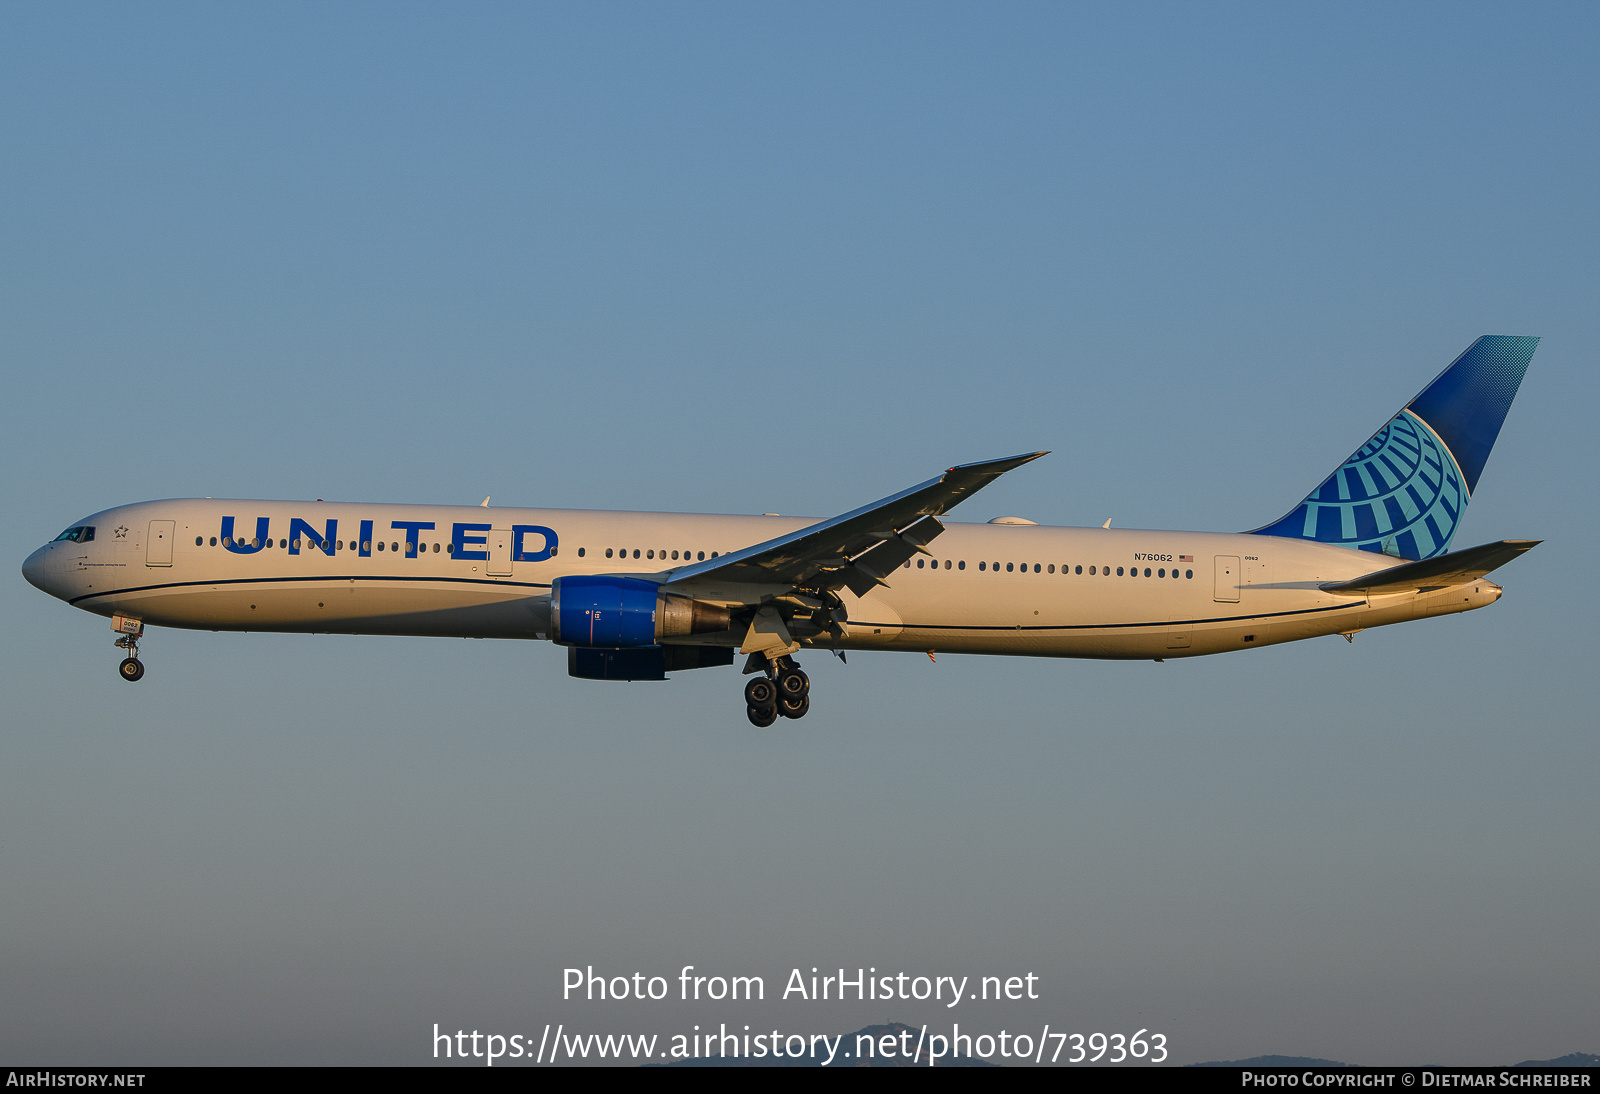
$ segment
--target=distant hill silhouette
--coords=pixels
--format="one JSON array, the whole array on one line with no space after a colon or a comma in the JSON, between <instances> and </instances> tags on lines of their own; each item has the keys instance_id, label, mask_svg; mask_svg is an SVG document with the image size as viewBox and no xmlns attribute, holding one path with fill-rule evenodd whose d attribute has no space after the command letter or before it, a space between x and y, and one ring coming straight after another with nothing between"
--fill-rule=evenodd
<instances>
[{"instance_id":1,"label":"distant hill silhouette","mask_svg":"<svg viewBox=\"0 0 1600 1094\"><path fill-rule=\"evenodd\" d=\"M902 1031L909 1031L913 1046L919 1030L902 1022L868 1026L844 1035L831 1067L928 1067L926 1044L919 1059L913 1060L901 1056L858 1058L854 1055L857 1036L877 1039L889 1034L898 1040ZM663 1067L821 1067L825 1058L804 1058L768 1057L704 1057L644 1066ZM1280 1055L1263 1055L1244 1059L1208 1061L1184 1065L1190 1067L1301 1068L1361 1066L1328 1059ZM1588 1053L1572 1053L1555 1059L1524 1061L1510 1067L1600 1067L1600 1055ZM935 1062L936 1067L999 1067L997 1062L963 1056L958 1058L944 1057Z\"/></svg>"},{"instance_id":2,"label":"distant hill silhouette","mask_svg":"<svg viewBox=\"0 0 1600 1094\"><path fill-rule=\"evenodd\" d=\"M1337 1061L1315 1058L1277 1055L1264 1055L1245 1059L1226 1061L1209 1061L1190 1064L1185 1066L1192 1067L1343 1067L1350 1065Z\"/></svg>"},{"instance_id":3,"label":"distant hill silhouette","mask_svg":"<svg viewBox=\"0 0 1600 1094\"><path fill-rule=\"evenodd\" d=\"M911 1045L915 1046L920 1028L898 1023L868 1026L844 1035L836 1057L830 1067L929 1067L926 1043L918 1059L910 1059L902 1056L857 1058L855 1054L856 1038L861 1035L875 1039L892 1034L897 1040L902 1031L910 1031ZM703 1057L676 1061L666 1064L645 1066L681 1067L823 1067L826 1054L817 1058L808 1056L797 1059L788 1057ZM977 1058L947 1056L935 1061L937 1067L993 1067L999 1065Z\"/></svg>"},{"instance_id":4,"label":"distant hill silhouette","mask_svg":"<svg viewBox=\"0 0 1600 1094\"><path fill-rule=\"evenodd\" d=\"M1210 1061L1185 1065L1191 1067L1336 1067L1353 1066L1337 1061L1312 1058L1272 1055L1265 1055L1245 1059L1226 1061ZM1509 1066L1520 1067L1600 1067L1600 1055L1585 1053L1572 1053L1561 1057L1547 1060L1530 1060ZM1427 1065L1443 1067L1449 1065Z\"/></svg>"}]
</instances>

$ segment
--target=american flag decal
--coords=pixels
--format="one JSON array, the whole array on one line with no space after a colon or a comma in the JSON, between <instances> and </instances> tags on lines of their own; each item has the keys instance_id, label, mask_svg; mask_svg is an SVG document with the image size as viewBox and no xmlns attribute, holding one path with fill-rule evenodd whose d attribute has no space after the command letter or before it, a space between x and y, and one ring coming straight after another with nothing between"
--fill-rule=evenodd
<instances>
[{"instance_id":1,"label":"american flag decal","mask_svg":"<svg viewBox=\"0 0 1600 1094\"><path fill-rule=\"evenodd\" d=\"M1180 562L1193 562L1193 556L1189 555L1179 555L1178 558Z\"/></svg>"}]
</instances>

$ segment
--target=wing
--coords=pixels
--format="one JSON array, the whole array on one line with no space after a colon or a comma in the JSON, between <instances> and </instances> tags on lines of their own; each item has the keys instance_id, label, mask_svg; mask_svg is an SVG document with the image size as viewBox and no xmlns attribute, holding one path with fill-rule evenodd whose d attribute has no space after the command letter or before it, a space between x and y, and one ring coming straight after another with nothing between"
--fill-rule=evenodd
<instances>
[{"instance_id":1,"label":"wing","mask_svg":"<svg viewBox=\"0 0 1600 1094\"><path fill-rule=\"evenodd\" d=\"M1514 559L1542 542L1538 540L1508 540L1483 545L1378 571L1352 580L1320 585L1324 591L1345 594L1395 593L1413 591L1428 591L1471 582Z\"/></svg>"},{"instance_id":2,"label":"wing","mask_svg":"<svg viewBox=\"0 0 1600 1094\"><path fill-rule=\"evenodd\" d=\"M953 467L940 476L863 507L751 547L673 571L663 591L692 596L697 589L732 585L775 586L830 592L843 587L861 596L877 585L887 585L886 576L918 552L925 553L925 545L944 530L938 517L1002 474L1048 453L1038 452L1008 458Z\"/></svg>"}]
</instances>

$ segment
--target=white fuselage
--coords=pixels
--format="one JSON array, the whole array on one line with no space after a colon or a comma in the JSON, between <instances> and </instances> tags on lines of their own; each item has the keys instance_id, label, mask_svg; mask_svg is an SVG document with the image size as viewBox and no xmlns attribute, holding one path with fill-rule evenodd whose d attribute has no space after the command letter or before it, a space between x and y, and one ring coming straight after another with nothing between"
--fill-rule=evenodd
<instances>
[{"instance_id":1,"label":"white fuselage","mask_svg":"<svg viewBox=\"0 0 1600 1094\"><path fill-rule=\"evenodd\" d=\"M807 518L345 503L206 500L153 501L106 510L81 522L96 529L92 542L57 541L39 549L23 568L35 585L85 610L155 625L204 629L545 639L550 636L550 587L554 578L583 574L664 574L679 566L763 542L813 523ZM796 636L805 646L1106 658L1162 658L1212 653L1338 633L1483 606L1499 599L1500 587L1485 579L1435 592L1366 597L1325 593L1320 584L1356 578L1400 560L1313 542L1247 534L1120 530L950 522L922 557L888 575L888 585L860 598L844 593L848 614L843 636ZM695 639L737 646L740 635Z\"/></svg>"}]
</instances>

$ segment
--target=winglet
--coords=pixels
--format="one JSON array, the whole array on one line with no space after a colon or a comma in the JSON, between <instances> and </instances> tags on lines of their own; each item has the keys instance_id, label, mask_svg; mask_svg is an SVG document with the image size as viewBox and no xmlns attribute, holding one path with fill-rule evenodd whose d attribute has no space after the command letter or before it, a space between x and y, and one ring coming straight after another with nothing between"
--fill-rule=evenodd
<instances>
[{"instance_id":1,"label":"winglet","mask_svg":"<svg viewBox=\"0 0 1600 1094\"><path fill-rule=\"evenodd\" d=\"M1038 451L1011 457L956 466L948 469L938 482L953 489L954 495L938 512L945 512L960 500L987 485L1002 474L1049 454L1049 451Z\"/></svg>"},{"instance_id":2,"label":"winglet","mask_svg":"<svg viewBox=\"0 0 1600 1094\"><path fill-rule=\"evenodd\" d=\"M947 470L946 475L964 472L982 474L990 477L994 477L1049 454L1048 449L1011 457L988 461L983 461L955 466Z\"/></svg>"}]
</instances>

